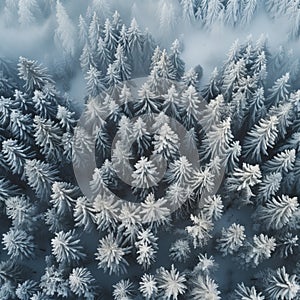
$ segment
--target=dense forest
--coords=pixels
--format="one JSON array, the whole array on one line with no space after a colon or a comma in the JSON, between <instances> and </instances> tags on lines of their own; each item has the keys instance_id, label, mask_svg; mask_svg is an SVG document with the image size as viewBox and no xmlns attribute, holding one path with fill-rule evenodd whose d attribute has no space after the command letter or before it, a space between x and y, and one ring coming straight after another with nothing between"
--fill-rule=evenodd
<instances>
[{"instance_id":1,"label":"dense forest","mask_svg":"<svg viewBox=\"0 0 300 300\"><path fill-rule=\"evenodd\" d=\"M283 300L300 299L300 254L298 232L300 225L300 66L299 62L300 0L202 0L120 1L1 0L0 91L0 235L0 299L45 300L51 299L128 300L132 299L247 300ZM211 72L202 57L201 46L194 42L193 57L188 61L197 61L194 66L188 68L184 58L191 52L185 40L190 29L193 38L208 36L207 46L214 47L211 38L221 27L237 37L229 49L221 48ZM253 26L261 16L276 28L279 19L286 34L275 42L264 29ZM260 35L242 35L252 29Z\"/></svg>"}]
</instances>

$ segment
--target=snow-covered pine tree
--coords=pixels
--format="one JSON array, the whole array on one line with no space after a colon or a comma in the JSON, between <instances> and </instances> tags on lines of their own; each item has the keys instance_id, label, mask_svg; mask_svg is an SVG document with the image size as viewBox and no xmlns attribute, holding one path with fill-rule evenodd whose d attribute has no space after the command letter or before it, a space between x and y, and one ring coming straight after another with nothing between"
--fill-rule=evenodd
<instances>
[{"instance_id":1,"label":"snow-covered pine tree","mask_svg":"<svg viewBox=\"0 0 300 300\"><path fill-rule=\"evenodd\" d=\"M86 257L86 255L83 251L83 247L80 244L80 240L78 236L75 232L74 230L69 230L71 231L65 232L61 231L57 233L55 233L55 237L51 239L52 253L55 257L58 263L65 263L70 264L78 261Z\"/></svg>"},{"instance_id":2,"label":"snow-covered pine tree","mask_svg":"<svg viewBox=\"0 0 300 300\"><path fill-rule=\"evenodd\" d=\"M173 261L177 262L181 262L183 263L187 261L190 256L191 252L189 241L184 239L179 239L172 243L172 244L169 250L169 255L172 260Z\"/></svg>"},{"instance_id":3,"label":"snow-covered pine tree","mask_svg":"<svg viewBox=\"0 0 300 300\"><path fill-rule=\"evenodd\" d=\"M157 69L157 74L159 78L158 83L158 88L157 92L161 95L161 94L165 94L171 85L173 79L174 81L175 77L175 71L174 67L171 62L166 50L164 49L161 53L160 58L156 65Z\"/></svg>"},{"instance_id":4,"label":"snow-covered pine tree","mask_svg":"<svg viewBox=\"0 0 300 300\"><path fill-rule=\"evenodd\" d=\"M279 236L277 241L277 249L276 249L279 254L281 258L287 258L295 254L299 246L298 241L299 243L299 239L298 236L290 232L287 232L284 230L282 235Z\"/></svg>"},{"instance_id":5,"label":"snow-covered pine tree","mask_svg":"<svg viewBox=\"0 0 300 300\"><path fill-rule=\"evenodd\" d=\"M25 167L25 173L29 186L32 187L38 197L43 201L47 201L51 193L51 186L58 178L58 169L54 166L36 159L26 160Z\"/></svg>"},{"instance_id":6,"label":"snow-covered pine tree","mask_svg":"<svg viewBox=\"0 0 300 300\"><path fill-rule=\"evenodd\" d=\"M74 118L75 113L74 111L70 111L67 107L59 105L58 105L57 109L57 113L56 117L59 121L59 123L62 129L68 132L73 132L73 130L76 124L76 120Z\"/></svg>"},{"instance_id":7,"label":"snow-covered pine tree","mask_svg":"<svg viewBox=\"0 0 300 300\"><path fill-rule=\"evenodd\" d=\"M263 165L263 170L267 171L268 172L279 173L283 172L287 173L293 170L294 165L296 158L296 150L294 149L288 149L284 151L279 153L269 160Z\"/></svg>"},{"instance_id":8,"label":"snow-covered pine tree","mask_svg":"<svg viewBox=\"0 0 300 300\"><path fill-rule=\"evenodd\" d=\"M73 214L76 228L77 227L82 227L84 231L90 232L94 227L95 216L92 204L86 197L81 197L77 198Z\"/></svg>"},{"instance_id":9,"label":"snow-covered pine tree","mask_svg":"<svg viewBox=\"0 0 300 300\"><path fill-rule=\"evenodd\" d=\"M211 237L210 232L213 228L213 224L211 220L209 219L201 212L198 216L195 216L191 214L190 218L194 225L188 226L185 229L192 239L194 248L200 247L204 246Z\"/></svg>"},{"instance_id":10,"label":"snow-covered pine tree","mask_svg":"<svg viewBox=\"0 0 300 300\"><path fill-rule=\"evenodd\" d=\"M253 300L251 299L258 300L265 300L265 298L260 291L259 293L254 286L249 287L244 285L243 281L242 283L237 285L237 287L234 291L233 299L236 300L244 299L245 300Z\"/></svg>"},{"instance_id":11,"label":"snow-covered pine tree","mask_svg":"<svg viewBox=\"0 0 300 300\"><path fill-rule=\"evenodd\" d=\"M158 131L154 136L154 143L153 141L154 149L154 154L157 155L166 160L171 161L178 157L178 147L179 139L177 135L167 123L166 123L162 125Z\"/></svg>"},{"instance_id":12,"label":"snow-covered pine tree","mask_svg":"<svg viewBox=\"0 0 300 300\"><path fill-rule=\"evenodd\" d=\"M300 286L296 274L290 275L286 272L285 267L281 267L276 270L276 274L272 276L272 274L268 280L265 288L265 292L268 296L270 300L281 299L287 299L291 300L296 298L300 290Z\"/></svg>"},{"instance_id":13,"label":"snow-covered pine tree","mask_svg":"<svg viewBox=\"0 0 300 300\"><path fill-rule=\"evenodd\" d=\"M115 300L121 300L125 299L129 300L133 300L133 284L128 278L127 280L121 279L120 281L113 285L113 294L112 292L113 298Z\"/></svg>"},{"instance_id":14,"label":"snow-covered pine tree","mask_svg":"<svg viewBox=\"0 0 300 300\"><path fill-rule=\"evenodd\" d=\"M38 116L34 116L34 122L33 126L35 131L34 135L36 144L41 148L41 153L45 156L48 161L53 162L58 162L62 160L62 150L61 146L62 132L61 128L51 120L44 119Z\"/></svg>"},{"instance_id":15,"label":"snow-covered pine tree","mask_svg":"<svg viewBox=\"0 0 300 300\"><path fill-rule=\"evenodd\" d=\"M132 140L136 142L137 144L137 151L138 155L142 155L147 151L150 149L152 136L151 138L151 136L147 129L147 125L145 121L144 121L142 117L138 117L134 124L133 123L132 132ZM129 143L130 145L130 141L128 141Z\"/></svg>"},{"instance_id":16,"label":"snow-covered pine tree","mask_svg":"<svg viewBox=\"0 0 300 300\"><path fill-rule=\"evenodd\" d=\"M209 82L206 86L202 91L201 93L204 99L206 100L215 99L220 93L220 87L218 83L218 81L219 73L217 68L215 68L211 74L211 77Z\"/></svg>"},{"instance_id":17,"label":"snow-covered pine tree","mask_svg":"<svg viewBox=\"0 0 300 300\"><path fill-rule=\"evenodd\" d=\"M12 196L5 199L5 208L7 217L12 220L12 224L14 228L19 229L26 230L26 232L30 232L35 229L36 225L36 221L40 218L37 215L37 209L36 205L31 202L28 197L23 195L21 196L16 196L12 197Z\"/></svg>"},{"instance_id":18,"label":"snow-covered pine tree","mask_svg":"<svg viewBox=\"0 0 300 300\"><path fill-rule=\"evenodd\" d=\"M153 193L150 193L141 204L141 211L140 211L142 218L142 222L147 224L149 225L151 229L157 230L159 226L164 225L162 226L167 226L170 222L170 210L167 204L167 200L164 198L160 198L156 200Z\"/></svg>"},{"instance_id":19,"label":"snow-covered pine tree","mask_svg":"<svg viewBox=\"0 0 300 300\"><path fill-rule=\"evenodd\" d=\"M182 9L182 15L184 20L189 24L194 22L195 20L195 13L196 1L194 0L181 0L180 2Z\"/></svg>"},{"instance_id":20,"label":"snow-covered pine tree","mask_svg":"<svg viewBox=\"0 0 300 300\"><path fill-rule=\"evenodd\" d=\"M267 200L264 206L258 207L257 214L258 219L265 225L267 229L273 229L277 230L283 228L292 218L298 211L298 207L299 205L297 197L290 197L286 195L282 195L281 197L274 198Z\"/></svg>"},{"instance_id":21,"label":"snow-covered pine tree","mask_svg":"<svg viewBox=\"0 0 300 300\"><path fill-rule=\"evenodd\" d=\"M32 159L34 156L31 150L30 151L30 147L26 146L18 141L13 139L8 139L2 142L2 150L3 158L5 162L10 168L13 174L17 174L21 176L21 179L25 179L25 177L24 168L26 159Z\"/></svg>"},{"instance_id":22,"label":"snow-covered pine tree","mask_svg":"<svg viewBox=\"0 0 300 300\"><path fill-rule=\"evenodd\" d=\"M263 177L261 183L259 183L258 193L257 195L256 202L258 202L265 203L268 199L269 201L273 195L274 197L280 188L282 179L282 174L280 173L269 173L264 176Z\"/></svg>"},{"instance_id":23,"label":"snow-covered pine tree","mask_svg":"<svg viewBox=\"0 0 300 300\"><path fill-rule=\"evenodd\" d=\"M264 89L265 88L261 87L254 92L253 96L247 99L247 108L248 112L246 116L245 114L245 119L244 123L246 124L247 128L248 129L249 129L260 120L260 119L265 117L266 113L264 90Z\"/></svg>"},{"instance_id":24,"label":"snow-covered pine tree","mask_svg":"<svg viewBox=\"0 0 300 300\"><path fill-rule=\"evenodd\" d=\"M125 55L123 47L119 44L118 43L115 54L115 59L113 63L115 66L118 74L122 82L130 79L132 70L131 71L131 66L128 61L128 59Z\"/></svg>"},{"instance_id":25,"label":"snow-covered pine tree","mask_svg":"<svg viewBox=\"0 0 300 300\"><path fill-rule=\"evenodd\" d=\"M113 59L110 54L109 50L108 50L107 46L102 38L103 37L99 37L97 44L97 49L94 60L96 61L97 65L97 69L103 73L104 75L109 65L111 62L112 64Z\"/></svg>"},{"instance_id":26,"label":"snow-covered pine tree","mask_svg":"<svg viewBox=\"0 0 300 300\"><path fill-rule=\"evenodd\" d=\"M164 267L159 268L157 271L157 279L159 291L159 294L162 299L172 299L177 300L180 295L184 295L186 292L187 287L186 284L186 280L185 276L176 269L172 263L172 265L170 271L165 269Z\"/></svg>"},{"instance_id":27,"label":"snow-covered pine tree","mask_svg":"<svg viewBox=\"0 0 300 300\"><path fill-rule=\"evenodd\" d=\"M231 226L226 229L224 228L222 229L222 233L221 237L217 240L218 246L217 245L218 250L222 253L223 256L230 254L234 254L234 252L236 252L243 246L245 238L246 238L245 231L245 227L241 225L234 223Z\"/></svg>"},{"instance_id":28,"label":"snow-covered pine tree","mask_svg":"<svg viewBox=\"0 0 300 300\"><path fill-rule=\"evenodd\" d=\"M90 51L94 58L97 54L97 49L98 41L101 37L101 28L100 24L99 19L96 12L94 12L88 28L88 42L90 49Z\"/></svg>"},{"instance_id":29,"label":"snow-covered pine tree","mask_svg":"<svg viewBox=\"0 0 300 300\"><path fill-rule=\"evenodd\" d=\"M133 246L135 242L138 234L142 228L141 220L140 207L139 205L135 205L135 203L129 202L125 202L125 203L121 205L119 217L119 219L121 223L118 227L118 234L124 237L124 242L129 242Z\"/></svg>"},{"instance_id":30,"label":"snow-covered pine tree","mask_svg":"<svg viewBox=\"0 0 300 300\"><path fill-rule=\"evenodd\" d=\"M180 103L180 109L182 112L182 117L184 125L189 129L195 126L197 122L199 117L200 99L196 90L194 86L190 85L187 89L183 91Z\"/></svg>"},{"instance_id":31,"label":"snow-covered pine tree","mask_svg":"<svg viewBox=\"0 0 300 300\"><path fill-rule=\"evenodd\" d=\"M219 0L212 0L207 2L207 11L206 16L204 20L205 26L207 29L211 29L214 24L218 22L221 22L223 18L225 8L223 2Z\"/></svg>"},{"instance_id":32,"label":"snow-covered pine tree","mask_svg":"<svg viewBox=\"0 0 300 300\"><path fill-rule=\"evenodd\" d=\"M271 257L272 253L275 249L276 245L276 242L274 237L270 237L266 235L262 234L258 235L254 235L253 240L253 244L250 244L250 243L246 245L246 249L244 251L240 252L240 258L242 259L242 263L249 267L257 267L262 261L267 259Z\"/></svg>"},{"instance_id":33,"label":"snow-covered pine tree","mask_svg":"<svg viewBox=\"0 0 300 300\"><path fill-rule=\"evenodd\" d=\"M88 94L92 97L95 97L101 94L105 89L105 83L103 79L102 72L98 70L92 65L90 64L89 70L87 72L85 78L87 82L87 90Z\"/></svg>"},{"instance_id":34,"label":"snow-covered pine tree","mask_svg":"<svg viewBox=\"0 0 300 300\"><path fill-rule=\"evenodd\" d=\"M145 273L141 278L140 282L139 283L139 290L144 298L147 300L149 300L157 296L158 290L156 278L155 279L154 275Z\"/></svg>"},{"instance_id":35,"label":"snow-covered pine tree","mask_svg":"<svg viewBox=\"0 0 300 300\"><path fill-rule=\"evenodd\" d=\"M158 113L160 110L160 104L157 102L155 93L150 89L149 83L145 82L141 87L138 92L138 100L135 105L135 107L136 113L141 114L147 114Z\"/></svg>"},{"instance_id":36,"label":"snow-covered pine tree","mask_svg":"<svg viewBox=\"0 0 300 300\"><path fill-rule=\"evenodd\" d=\"M212 125L210 130L207 132L206 137L203 142L203 145L201 149L202 159L203 160L210 158L219 157L222 159L224 159L229 148L233 140L233 136L231 130L231 119L230 117L216 124Z\"/></svg>"},{"instance_id":37,"label":"snow-covered pine tree","mask_svg":"<svg viewBox=\"0 0 300 300\"><path fill-rule=\"evenodd\" d=\"M247 0L243 3L242 7L241 16L241 25L246 26L250 24L253 19L254 16L258 5L258 1L256 0Z\"/></svg>"},{"instance_id":38,"label":"snow-covered pine tree","mask_svg":"<svg viewBox=\"0 0 300 300\"><path fill-rule=\"evenodd\" d=\"M37 20L41 17L41 11L37 0L20 0L18 6L18 10L19 22L22 27L26 27L35 24Z\"/></svg>"},{"instance_id":39,"label":"snow-covered pine tree","mask_svg":"<svg viewBox=\"0 0 300 300\"><path fill-rule=\"evenodd\" d=\"M278 127L277 129L278 122L278 118L275 116L270 116L269 118L265 118L260 120L258 124L255 125L247 135L244 141L243 150L244 150L244 154L250 161L255 162L260 162L262 158L262 155L268 155L268 148L273 148L275 144L278 134Z\"/></svg>"},{"instance_id":40,"label":"snow-covered pine tree","mask_svg":"<svg viewBox=\"0 0 300 300\"><path fill-rule=\"evenodd\" d=\"M223 206L222 200L220 195L211 195L213 196L208 196L203 199L198 205L201 210L208 218L215 221L220 219L222 217L224 205Z\"/></svg>"},{"instance_id":41,"label":"snow-covered pine tree","mask_svg":"<svg viewBox=\"0 0 300 300\"><path fill-rule=\"evenodd\" d=\"M40 283L40 287L43 293L42 295L44 296L46 295L49 299L49 296L54 297L52 296L67 298L65 297L71 296L68 278L65 277L64 270L61 268L56 268L53 264L52 266L48 266L45 268L45 272L41 277Z\"/></svg>"},{"instance_id":42,"label":"snow-covered pine tree","mask_svg":"<svg viewBox=\"0 0 300 300\"><path fill-rule=\"evenodd\" d=\"M96 223L98 227L96 228L100 231L104 231L106 230L110 232L116 229L119 219L119 215L120 211L119 204L113 196L109 196L98 194L100 195L94 194L98 196L96 196L93 203L93 209L95 217L95 223Z\"/></svg>"},{"instance_id":43,"label":"snow-covered pine tree","mask_svg":"<svg viewBox=\"0 0 300 300\"><path fill-rule=\"evenodd\" d=\"M115 236L111 233L110 233L99 240L99 246L96 253L96 260L98 260L98 268L102 269L106 272L108 271L110 275L113 273L118 274L122 274L126 272L126 267L129 265L127 261L124 257L126 254L130 253L131 247L126 247L123 243L120 236Z\"/></svg>"},{"instance_id":44,"label":"snow-covered pine tree","mask_svg":"<svg viewBox=\"0 0 300 300\"><path fill-rule=\"evenodd\" d=\"M184 186L185 185L189 184L193 175L193 169L192 165L189 161L185 156L181 156L173 162L171 162L167 171L165 175L165 180L169 183L177 183Z\"/></svg>"},{"instance_id":45,"label":"snow-covered pine tree","mask_svg":"<svg viewBox=\"0 0 300 300\"><path fill-rule=\"evenodd\" d=\"M174 29L176 25L176 9L175 4L169 1L163 0L159 2L158 9L159 27L159 31L161 35L161 36L166 37L172 36L174 33Z\"/></svg>"},{"instance_id":46,"label":"snow-covered pine tree","mask_svg":"<svg viewBox=\"0 0 300 300\"><path fill-rule=\"evenodd\" d=\"M78 26L79 28L79 38L82 48L88 41L88 27L86 21L82 15L80 13Z\"/></svg>"},{"instance_id":47,"label":"snow-covered pine tree","mask_svg":"<svg viewBox=\"0 0 300 300\"><path fill-rule=\"evenodd\" d=\"M48 100L47 97L45 93L43 91L35 90L34 93L34 97L33 95L32 99L34 106L34 108L38 114L40 116L43 118L48 118L50 119L56 116L57 112L57 104L56 102L52 102L49 98Z\"/></svg>"},{"instance_id":48,"label":"snow-covered pine tree","mask_svg":"<svg viewBox=\"0 0 300 300\"><path fill-rule=\"evenodd\" d=\"M269 107L273 105L277 106L278 104L283 103L288 100L289 93L290 87L291 87L289 82L290 80L290 75L291 74L287 73L275 81L274 85L269 89L269 95L267 99L267 103Z\"/></svg>"},{"instance_id":49,"label":"snow-covered pine tree","mask_svg":"<svg viewBox=\"0 0 300 300\"><path fill-rule=\"evenodd\" d=\"M177 118L175 119L180 120L181 119L179 106L180 104L180 98L179 93L176 86L173 83L165 95L162 96L164 101L162 105L162 108L165 113L172 118Z\"/></svg>"},{"instance_id":50,"label":"snow-covered pine tree","mask_svg":"<svg viewBox=\"0 0 300 300\"><path fill-rule=\"evenodd\" d=\"M78 267L73 269L69 276L69 283L71 291L77 296L79 297L83 297L86 299L93 299L95 295L94 294L94 285L95 280L92 275L90 271L87 268L83 267Z\"/></svg>"},{"instance_id":51,"label":"snow-covered pine tree","mask_svg":"<svg viewBox=\"0 0 300 300\"><path fill-rule=\"evenodd\" d=\"M34 239L32 235L29 234L25 231L21 229L17 229L13 227L12 226L8 232L3 234L2 244L4 245L3 249L6 250L11 259L29 259L33 257L35 249Z\"/></svg>"},{"instance_id":52,"label":"snow-covered pine tree","mask_svg":"<svg viewBox=\"0 0 300 300\"><path fill-rule=\"evenodd\" d=\"M137 241L135 242L135 246L137 255L136 259L138 264L142 266L144 270L145 269L148 269L151 265L156 259L156 255L158 248L157 240L158 238L154 236L150 229L143 230L143 229L137 233Z\"/></svg>"},{"instance_id":53,"label":"snow-covered pine tree","mask_svg":"<svg viewBox=\"0 0 300 300\"><path fill-rule=\"evenodd\" d=\"M19 299L33 299L29 297L32 297L38 290L38 284L36 281L32 280L27 280L21 283L18 283L16 290L16 295L18 298Z\"/></svg>"},{"instance_id":54,"label":"snow-covered pine tree","mask_svg":"<svg viewBox=\"0 0 300 300\"><path fill-rule=\"evenodd\" d=\"M19 59L18 67L19 75L20 78L25 81L24 87L29 94L30 94L36 89L40 90L48 83L52 84L54 83L49 74L48 73L47 69L39 65L37 61L27 59L21 56Z\"/></svg>"},{"instance_id":55,"label":"snow-covered pine tree","mask_svg":"<svg viewBox=\"0 0 300 300\"><path fill-rule=\"evenodd\" d=\"M65 55L73 57L75 55L76 47L75 43L76 39L76 29L72 21L68 15L66 10L62 4L58 1L57 0L56 7L56 15L57 27L55 31L55 38L54 36L55 41L59 47L62 47L62 49L65 54Z\"/></svg>"},{"instance_id":56,"label":"snow-covered pine tree","mask_svg":"<svg viewBox=\"0 0 300 300\"><path fill-rule=\"evenodd\" d=\"M52 185L51 190L52 190L50 203L51 203L56 210L57 214L64 215L67 211L71 212L72 208L74 205L76 201L76 199L79 195L79 188L69 183L65 182L61 182L55 181Z\"/></svg>"},{"instance_id":57,"label":"snow-covered pine tree","mask_svg":"<svg viewBox=\"0 0 300 300\"><path fill-rule=\"evenodd\" d=\"M238 25L240 22L242 16L242 12L243 6L242 8L243 3L237 0L229 0L226 5L225 16L225 22L233 27Z\"/></svg>"},{"instance_id":58,"label":"snow-covered pine tree","mask_svg":"<svg viewBox=\"0 0 300 300\"><path fill-rule=\"evenodd\" d=\"M289 35L291 39L295 39L299 38L300 32L300 18L299 1L286 1L287 14L289 17L290 22L291 22L289 31Z\"/></svg>"},{"instance_id":59,"label":"snow-covered pine tree","mask_svg":"<svg viewBox=\"0 0 300 300\"><path fill-rule=\"evenodd\" d=\"M113 60L113 56L116 51L116 50L118 43L118 38L110 20L108 19L107 18L104 24L103 35L104 33L104 42L106 47L110 53L111 60L112 58Z\"/></svg>"},{"instance_id":60,"label":"snow-covered pine tree","mask_svg":"<svg viewBox=\"0 0 300 300\"><path fill-rule=\"evenodd\" d=\"M127 32L128 38L128 48L129 46L128 52L130 56L131 61L133 62L132 69L134 75L139 75L143 74L144 70L143 71L142 54L144 41L144 37L141 31L140 30L135 18L133 18Z\"/></svg>"},{"instance_id":61,"label":"snow-covered pine tree","mask_svg":"<svg viewBox=\"0 0 300 300\"><path fill-rule=\"evenodd\" d=\"M197 277L192 279L192 288L190 294L190 299L195 300L219 300L222 298L219 296L221 293L218 289L218 284L211 278L207 275L198 275Z\"/></svg>"},{"instance_id":62,"label":"snow-covered pine tree","mask_svg":"<svg viewBox=\"0 0 300 300\"><path fill-rule=\"evenodd\" d=\"M95 67L96 65L94 56L91 50L90 45L86 42L82 50L82 52L80 56L80 65L82 69L84 72L88 72L89 71L91 67ZM106 69L105 70L106 72Z\"/></svg>"}]
</instances>

